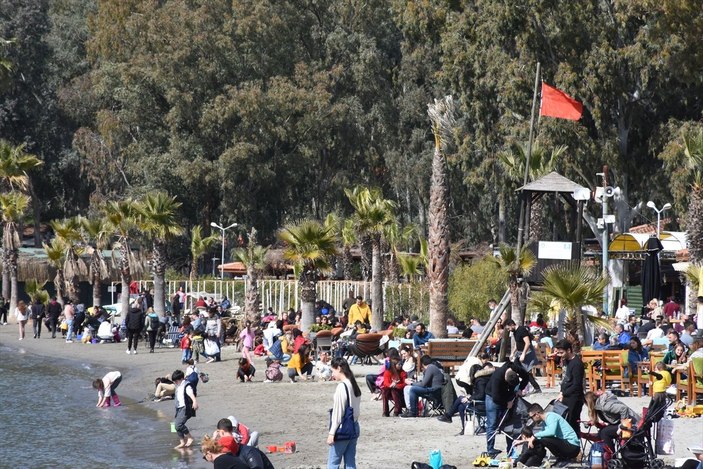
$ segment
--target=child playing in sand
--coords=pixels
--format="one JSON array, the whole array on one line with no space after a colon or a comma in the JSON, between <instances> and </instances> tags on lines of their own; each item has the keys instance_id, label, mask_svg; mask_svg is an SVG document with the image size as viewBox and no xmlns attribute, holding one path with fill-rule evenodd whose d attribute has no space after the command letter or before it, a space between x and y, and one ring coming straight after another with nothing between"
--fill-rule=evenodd
<instances>
[{"instance_id":1,"label":"child playing in sand","mask_svg":"<svg viewBox=\"0 0 703 469\"><path fill-rule=\"evenodd\" d=\"M546 448L540 443L538 439L535 439L531 448L526 444L522 452L517 460L518 463L522 463L524 466L531 467L540 467L546 455ZM532 428L528 427L523 427L519 439L515 440L513 444L513 448L517 446L528 442L531 437L532 439L533 433Z\"/></svg>"},{"instance_id":2,"label":"child playing in sand","mask_svg":"<svg viewBox=\"0 0 703 469\"><path fill-rule=\"evenodd\" d=\"M93 381L92 386L93 388L98 390L98 396L99 398L96 407L110 407L111 397L114 402L115 407L122 405L115 390L122 380L122 374L118 371L113 371L108 373L101 379L97 379Z\"/></svg>"},{"instance_id":3,"label":"child playing in sand","mask_svg":"<svg viewBox=\"0 0 703 469\"><path fill-rule=\"evenodd\" d=\"M180 347L182 351L182 364L185 364L189 360L190 360L192 355L191 344L193 332L192 331L188 333L183 335L180 342Z\"/></svg>"},{"instance_id":4,"label":"child playing in sand","mask_svg":"<svg viewBox=\"0 0 703 469\"><path fill-rule=\"evenodd\" d=\"M176 386L176 391L175 395L176 407L175 426L180 442L174 449L179 449L191 446L194 441L186 424L187 420L195 415L195 412L198 408L196 396L189 381L185 379L183 371L179 370L175 370L172 374L172 379Z\"/></svg>"},{"instance_id":5,"label":"child playing in sand","mask_svg":"<svg viewBox=\"0 0 703 469\"><path fill-rule=\"evenodd\" d=\"M279 360L268 358L266 360L267 367L265 371L265 376L267 378L263 381L266 383L282 381L283 375L280 369L281 365Z\"/></svg>"},{"instance_id":6,"label":"child playing in sand","mask_svg":"<svg viewBox=\"0 0 703 469\"><path fill-rule=\"evenodd\" d=\"M332 375L332 369L329 364L330 358L330 354L327 352L322 352L319 357L315 365L315 371L317 376L323 381L327 381L331 379Z\"/></svg>"},{"instance_id":7,"label":"child playing in sand","mask_svg":"<svg viewBox=\"0 0 703 469\"><path fill-rule=\"evenodd\" d=\"M255 368L248 359L243 357L239 361L239 368L237 372L237 376L241 382L251 382L256 370Z\"/></svg>"}]
</instances>

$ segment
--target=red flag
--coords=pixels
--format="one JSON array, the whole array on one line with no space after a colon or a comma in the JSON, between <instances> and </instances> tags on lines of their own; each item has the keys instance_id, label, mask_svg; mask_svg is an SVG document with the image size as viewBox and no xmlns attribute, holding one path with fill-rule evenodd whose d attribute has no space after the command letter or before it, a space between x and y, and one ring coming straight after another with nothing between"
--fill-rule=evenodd
<instances>
[{"instance_id":1,"label":"red flag","mask_svg":"<svg viewBox=\"0 0 703 469\"><path fill-rule=\"evenodd\" d=\"M582 103L574 99L562 91L547 84L542 81L542 94L540 111L540 115L545 116L573 120L578 120L582 117L583 108Z\"/></svg>"}]
</instances>

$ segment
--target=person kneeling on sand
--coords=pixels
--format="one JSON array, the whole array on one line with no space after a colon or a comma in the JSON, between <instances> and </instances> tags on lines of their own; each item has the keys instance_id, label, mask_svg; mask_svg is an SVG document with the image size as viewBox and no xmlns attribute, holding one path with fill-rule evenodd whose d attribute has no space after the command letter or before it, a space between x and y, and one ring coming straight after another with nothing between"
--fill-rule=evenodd
<instances>
[{"instance_id":1,"label":"person kneeling on sand","mask_svg":"<svg viewBox=\"0 0 703 469\"><path fill-rule=\"evenodd\" d=\"M116 407L121 405L119 398L115 390L122 380L122 374L118 371L113 371L108 373L101 379L96 379L92 384L93 388L98 390L98 395L99 399L95 407L110 407L111 397L114 402L114 406Z\"/></svg>"},{"instance_id":2,"label":"person kneeling on sand","mask_svg":"<svg viewBox=\"0 0 703 469\"><path fill-rule=\"evenodd\" d=\"M528 445L528 448L534 448L536 440L557 458L556 467L562 467L567 465L569 461L577 457L580 452L580 443L579 438L569 423L562 417L556 413L552 412L545 412L540 404L534 403L528 409L528 415L535 423L544 422L544 430L535 433L532 437L523 438Z\"/></svg>"},{"instance_id":3,"label":"person kneeling on sand","mask_svg":"<svg viewBox=\"0 0 703 469\"><path fill-rule=\"evenodd\" d=\"M191 383L186 380L183 371L177 370L172 373L172 379L176 386L176 391L175 395L176 407L175 423L176 431L181 443L174 448L179 449L191 446L194 441L186 424L188 419L195 416L198 405Z\"/></svg>"},{"instance_id":4,"label":"person kneeling on sand","mask_svg":"<svg viewBox=\"0 0 703 469\"><path fill-rule=\"evenodd\" d=\"M309 358L309 350L308 346L304 344L299 348L298 352L293 354L288 364L288 375L291 382L296 382L296 377L299 376L304 380L308 380L311 376L313 370L313 366Z\"/></svg>"}]
</instances>

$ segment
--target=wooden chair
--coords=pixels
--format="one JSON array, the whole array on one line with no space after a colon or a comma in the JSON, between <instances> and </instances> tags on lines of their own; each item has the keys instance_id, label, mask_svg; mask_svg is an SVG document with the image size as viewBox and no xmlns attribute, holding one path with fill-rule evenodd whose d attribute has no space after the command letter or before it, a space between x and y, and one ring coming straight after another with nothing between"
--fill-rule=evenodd
<instances>
[{"instance_id":1,"label":"wooden chair","mask_svg":"<svg viewBox=\"0 0 703 469\"><path fill-rule=\"evenodd\" d=\"M589 386L589 390L596 391L602 388L602 374L598 368L602 366L604 350L589 350L581 349L581 358L585 368L585 375Z\"/></svg>"},{"instance_id":2,"label":"wooden chair","mask_svg":"<svg viewBox=\"0 0 703 469\"><path fill-rule=\"evenodd\" d=\"M659 352L652 352L649 356L649 360L639 363L636 382L638 387L638 394L641 398L644 394L643 389L645 385L649 385L648 392L649 396L653 397L653 390L651 386L651 382L654 378L650 374L657 362L662 361L664 354Z\"/></svg>"},{"instance_id":3,"label":"wooden chair","mask_svg":"<svg viewBox=\"0 0 703 469\"><path fill-rule=\"evenodd\" d=\"M627 392L628 396L630 393L629 379L625 375L628 364L627 361L628 350L617 350L611 351L607 350L603 352L603 357L601 375L601 380L603 389L607 389L609 382L616 383L620 383L623 392Z\"/></svg>"},{"instance_id":4,"label":"wooden chair","mask_svg":"<svg viewBox=\"0 0 703 469\"><path fill-rule=\"evenodd\" d=\"M682 397L682 393L685 393L687 400L690 406L691 400L691 393L690 382L692 363L690 363L688 367L676 369L674 372L676 380L676 401L680 400ZM684 379L683 377L684 375L689 375Z\"/></svg>"},{"instance_id":5,"label":"wooden chair","mask_svg":"<svg viewBox=\"0 0 703 469\"><path fill-rule=\"evenodd\" d=\"M532 367L531 371L536 378L538 369L540 372L540 376L545 376L546 372L547 353L548 345L544 343L540 343L534 347L536 355L538 362Z\"/></svg>"},{"instance_id":6,"label":"wooden chair","mask_svg":"<svg viewBox=\"0 0 703 469\"><path fill-rule=\"evenodd\" d=\"M698 395L703 395L703 358L693 358L691 361L689 371L689 380L690 384L689 405L696 405L697 401Z\"/></svg>"}]
</instances>

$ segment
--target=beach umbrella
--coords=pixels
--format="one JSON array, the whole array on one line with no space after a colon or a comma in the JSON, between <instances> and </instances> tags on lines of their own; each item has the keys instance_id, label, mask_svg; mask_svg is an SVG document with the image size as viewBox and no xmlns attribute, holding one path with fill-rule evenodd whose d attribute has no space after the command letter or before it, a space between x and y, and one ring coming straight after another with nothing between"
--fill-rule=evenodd
<instances>
[{"instance_id":1,"label":"beach umbrella","mask_svg":"<svg viewBox=\"0 0 703 469\"><path fill-rule=\"evenodd\" d=\"M645 254L645 258L641 276L641 281L643 300L644 304L655 298L659 299L661 280L661 275L659 259L659 252L663 250L663 246L657 237L651 236L644 245Z\"/></svg>"}]
</instances>

